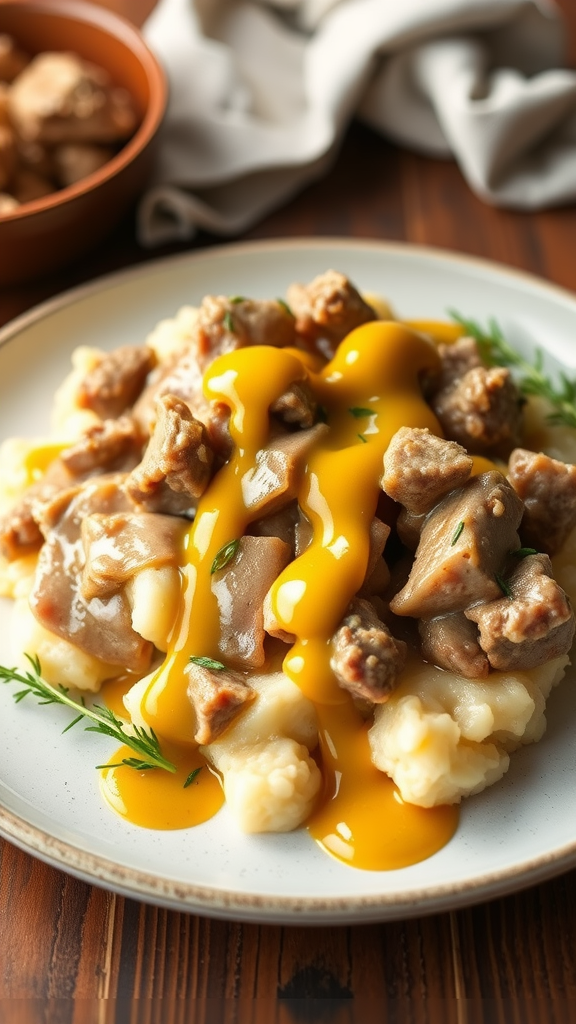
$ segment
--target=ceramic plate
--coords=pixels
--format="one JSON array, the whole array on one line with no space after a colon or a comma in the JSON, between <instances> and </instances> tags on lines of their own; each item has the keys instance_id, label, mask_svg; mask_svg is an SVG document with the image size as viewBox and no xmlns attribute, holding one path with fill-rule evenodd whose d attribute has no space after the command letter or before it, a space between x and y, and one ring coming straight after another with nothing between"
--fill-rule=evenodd
<instances>
[{"instance_id":1,"label":"ceramic plate","mask_svg":"<svg viewBox=\"0 0 576 1024\"><path fill-rule=\"evenodd\" d=\"M458 833L446 847L425 862L400 870L379 873L352 869L322 853L304 830L289 835L239 835L224 809L208 823L192 830L157 832L130 826L110 812L101 801L95 768L114 748L114 742L77 730L60 734L70 717L62 707L39 707L30 700L15 706L11 686L0 686L0 833L25 850L88 881L165 906L217 916L269 922L347 923L398 918L451 908L510 892L576 866L576 689L569 675L549 700L547 733L539 744L516 753L504 781L464 803ZM46 431L53 391L67 371L71 352L78 343L109 348L141 341L159 319L172 315L182 304L198 304L205 293L242 294L265 298L281 295L292 280L306 281L331 266L347 273L362 290L387 295L399 315L408 318L445 318L449 306L484 320L495 315L514 344L521 347L538 343L570 368L576 363L576 298L529 276L476 260L405 246L326 239L234 245L146 265L102 280L43 305L0 331L0 437L38 435ZM0 663L11 664L9 602L0 602Z\"/></svg>"}]
</instances>

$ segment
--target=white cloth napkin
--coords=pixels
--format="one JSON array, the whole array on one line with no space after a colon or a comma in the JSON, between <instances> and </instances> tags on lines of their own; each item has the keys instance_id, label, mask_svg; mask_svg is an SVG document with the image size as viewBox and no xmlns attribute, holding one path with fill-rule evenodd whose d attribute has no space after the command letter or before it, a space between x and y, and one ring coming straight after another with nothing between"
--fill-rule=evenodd
<instances>
[{"instance_id":1,"label":"white cloth napkin","mask_svg":"<svg viewBox=\"0 0 576 1024\"><path fill-rule=\"evenodd\" d=\"M144 27L144 35L168 71L171 95L156 178L138 210L139 239L147 246L192 237L198 226L223 235L241 232L330 167L347 124L354 115L405 146L439 157L453 154L472 189L488 203L530 209L563 203L576 198L576 72L562 69L563 32L559 12L548 0L219 0L161 0Z\"/></svg>"}]
</instances>

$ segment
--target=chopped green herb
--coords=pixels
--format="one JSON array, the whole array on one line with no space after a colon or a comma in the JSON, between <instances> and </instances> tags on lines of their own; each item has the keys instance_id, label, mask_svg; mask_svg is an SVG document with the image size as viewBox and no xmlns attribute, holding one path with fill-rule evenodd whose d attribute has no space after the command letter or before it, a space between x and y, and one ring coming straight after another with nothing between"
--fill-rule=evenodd
<instances>
[{"instance_id":1,"label":"chopped green herb","mask_svg":"<svg viewBox=\"0 0 576 1024\"><path fill-rule=\"evenodd\" d=\"M246 297L241 295L235 295L229 297L229 302L234 305L246 301Z\"/></svg>"},{"instance_id":2,"label":"chopped green herb","mask_svg":"<svg viewBox=\"0 0 576 1024\"><path fill-rule=\"evenodd\" d=\"M281 298L277 298L276 301L287 314L293 318L295 318L293 312L289 306L286 301Z\"/></svg>"},{"instance_id":3,"label":"chopped green herb","mask_svg":"<svg viewBox=\"0 0 576 1024\"><path fill-rule=\"evenodd\" d=\"M322 405L317 406L316 417L317 422L324 423L328 423L328 415L326 410Z\"/></svg>"},{"instance_id":4,"label":"chopped green herb","mask_svg":"<svg viewBox=\"0 0 576 1024\"><path fill-rule=\"evenodd\" d=\"M503 578L499 574L495 574L495 578L498 585L502 591L504 595L508 598L512 598L512 592L509 586Z\"/></svg>"},{"instance_id":5,"label":"chopped green herb","mask_svg":"<svg viewBox=\"0 0 576 1024\"><path fill-rule=\"evenodd\" d=\"M240 539L235 539L222 546L217 553L213 561L210 572L213 574L226 566L234 559L240 543Z\"/></svg>"},{"instance_id":6,"label":"chopped green herb","mask_svg":"<svg viewBox=\"0 0 576 1024\"><path fill-rule=\"evenodd\" d=\"M451 542L451 546L455 545L462 533L464 529L464 521L460 521L457 526L453 535Z\"/></svg>"},{"instance_id":7,"label":"chopped green herb","mask_svg":"<svg viewBox=\"0 0 576 1024\"><path fill-rule=\"evenodd\" d=\"M186 780L184 784L183 788L188 788L194 781L198 775L202 771L202 767L197 767L191 771Z\"/></svg>"},{"instance_id":8,"label":"chopped green herb","mask_svg":"<svg viewBox=\"0 0 576 1024\"><path fill-rule=\"evenodd\" d=\"M372 409L368 408L358 407L353 407L348 410L355 418L371 417L370 416L376 415L376 411Z\"/></svg>"},{"instance_id":9,"label":"chopped green herb","mask_svg":"<svg viewBox=\"0 0 576 1024\"><path fill-rule=\"evenodd\" d=\"M68 689L62 685L56 687L41 678L41 663L37 656L33 657L26 655L32 670L23 673L0 665L0 682L16 682L25 687L12 695L17 703L29 695L36 697L39 704L43 705L56 703L64 705L79 713L63 731L67 731L84 718L96 724L86 726L84 730L98 733L112 737L142 756L138 758L131 757L123 759L119 764L140 770L162 768L172 773L176 772L176 766L163 757L157 737L152 729L132 725L129 732L125 731L125 723L118 719L110 709L97 705L90 708L85 705L83 697L79 702L70 697ZM96 768L106 768L110 765L96 765Z\"/></svg>"},{"instance_id":10,"label":"chopped green herb","mask_svg":"<svg viewBox=\"0 0 576 1024\"><path fill-rule=\"evenodd\" d=\"M518 385L524 395L533 395L546 399L554 410L546 418L552 425L564 425L576 427L576 379L571 379L564 373L559 374L560 386L556 386L544 372L544 357L541 349L537 349L532 363L514 350L505 339L497 321L493 318L489 319L487 331L475 321L464 317L454 310L449 310L449 315L464 328L467 334L475 339L485 363L490 366L497 365L516 368L520 373Z\"/></svg>"},{"instance_id":11,"label":"chopped green herb","mask_svg":"<svg viewBox=\"0 0 576 1024\"><path fill-rule=\"evenodd\" d=\"M189 661L201 667L213 670L220 671L225 669L225 664L207 657L195 656L191 656Z\"/></svg>"},{"instance_id":12,"label":"chopped green herb","mask_svg":"<svg viewBox=\"0 0 576 1024\"><path fill-rule=\"evenodd\" d=\"M233 320L230 312L226 311L223 318L223 322L225 329L231 333L235 333L235 329Z\"/></svg>"},{"instance_id":13,"label":"chopped green herb","mask_svg":"<svg viewBox=\"0 0 576 1024\"><path fill-rule=\"evenodd\" d=\"M367 440L367 439L364 435L359 433L357 436L364 444L368 443Z\"/></svg>"},{"instance_id":14,"label":"chopped green herb","mask_svg":"<svg viewBox=\"0 0 576 1024\"><path fill-rule=\"evenodd\" d=\"M521 547L510 552L510 555L520 558L523 558L527 556L538 554L538 550L530 547Z\"/></svg>"}]
</instances>

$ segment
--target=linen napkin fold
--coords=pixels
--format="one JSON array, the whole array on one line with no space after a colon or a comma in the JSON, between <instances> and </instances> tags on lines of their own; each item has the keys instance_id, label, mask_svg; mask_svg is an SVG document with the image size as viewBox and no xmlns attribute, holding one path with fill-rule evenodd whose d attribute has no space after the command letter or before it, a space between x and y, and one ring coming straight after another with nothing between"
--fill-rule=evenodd
<instances>
[{"instance_id":1,"label":"linen napkin fold","mask_svg":"<svg viewBox=\"0 0 576 1024\"><path fill-rule=\"evenodd\" d=\"M443 157L453 154L473 191L490 204L529 209L560 204L576 198L576 72L562 69L563 31L560 13L549 0L211 0L161 0L144 27L145 38L163 62L170 80L170 99L156 177L138 209L138 233L145 246L192 237L198 227L228 235L241 232L329 169L350 119L357 115L380 132L412 149Z\"/></svg>"}]
</instances>

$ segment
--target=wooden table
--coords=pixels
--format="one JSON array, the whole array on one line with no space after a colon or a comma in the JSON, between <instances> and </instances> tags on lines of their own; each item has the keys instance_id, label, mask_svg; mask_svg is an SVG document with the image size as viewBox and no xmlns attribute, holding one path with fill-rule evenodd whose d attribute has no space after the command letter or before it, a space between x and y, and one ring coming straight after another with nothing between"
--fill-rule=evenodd
<instances>
[{"instance_id":1,"label":"wooden table","mask_svg":"<svg viewBox=\"0 0 576 1024\"><path fill-rule=\"evenodd\" d=\"M191 1021L195 1024L242 1021L264 1024L318 1020L341 1024L357 1021L434 1022L444 1024L568 1022L576 1011L576 871L514 896L457 912L381 925L320 928L272 927L215 921L149 906L84 884L0 842L0 1023L112 1021L148 1022ZM453 163L425 159L399 150L360 125L352 126L331 173L242 237L332 235L400 240L452 249L494 259L530 271L576 291L576 207L531 215L491 209L473 196ZM130 218L111 241L74 269L48 281L0 295L0 323L58 291L99 274L159 254L141 252L133 241L133 224ZM217 240L203 236L195 245L208 245Z\"/></svg>"}]
</instances>

